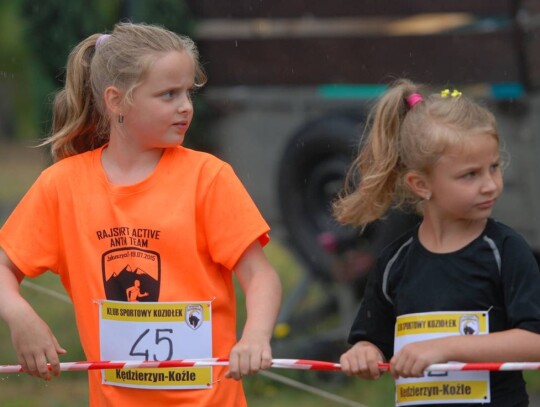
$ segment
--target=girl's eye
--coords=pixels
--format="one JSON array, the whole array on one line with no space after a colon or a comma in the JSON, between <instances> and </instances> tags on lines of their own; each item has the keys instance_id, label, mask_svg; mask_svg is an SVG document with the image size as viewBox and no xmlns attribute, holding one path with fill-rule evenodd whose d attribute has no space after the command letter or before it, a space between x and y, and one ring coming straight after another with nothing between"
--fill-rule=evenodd
<instances>
[{"instance_id":1,"label":"girl's eye","mask_svg":"<svg viewBox=\"0 0 540 407\"><path fill-rule=\"evenodd\" d=\"M162 97L166 99L173 99L178 97L183 94L190 100L191 100L195 90L194 89L190 89L185 91L175 90L170 90L163 93L162 92Z\"/></svg>"},{"instance_id":2,"label":"girl's eye","mask_svg":"<svg viewBox=\"0 0 540 407\"><path fill-rule=\"evenodd\" d=\"M476 174L477 173L472 171L470 172L469 172L463 175L464 180L465 179L469 179L474 178L474 177Z\"/></svg>"},{"instance_id":3,"label":"girl's eye","mask_svg":"<svg viewBox=\"0 0 540 407\"><path fill-rule=\"evenodd\" d=\"M499 170L500 166L500 163L496 163L492 165L490 169L491 169L492 172L497 172L495 171Z\"/></svg>"}]
</instances>

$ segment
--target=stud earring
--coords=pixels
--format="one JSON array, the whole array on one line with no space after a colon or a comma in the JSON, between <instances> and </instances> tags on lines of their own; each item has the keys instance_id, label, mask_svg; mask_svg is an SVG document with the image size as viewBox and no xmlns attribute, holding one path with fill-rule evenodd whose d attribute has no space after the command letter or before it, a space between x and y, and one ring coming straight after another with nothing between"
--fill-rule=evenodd
<instances>
[{"instance_id":1,"label":"stud earring","mask_svg":"<svg viewBox=\"0 0 540 407\"><path fill-rule=\"evenodd\" d=\"M429 193L426 193L425 198L426 201L429 201L431 198L431 192L427 192Z\"/></svg>"},{"instance_id":2,"label":"stud earring","mask_svg":"<svg viewBox=\"0 0 540 407\"><path fill-rule=\"evenodd\" d=\"M124 117L121 113L118 117L118 122L119 124L123 124L124 122Z\"/></svg>"}]
</instances>

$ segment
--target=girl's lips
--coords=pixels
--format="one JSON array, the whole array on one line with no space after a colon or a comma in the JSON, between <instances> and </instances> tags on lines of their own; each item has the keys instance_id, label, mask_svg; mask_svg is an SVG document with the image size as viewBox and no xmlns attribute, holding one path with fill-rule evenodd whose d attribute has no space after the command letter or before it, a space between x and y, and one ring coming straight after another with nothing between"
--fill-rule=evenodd
<instances>
[{"instance_id":1,"label":"girl's lips","mask_svg":"<svg viewBox=\"0 0 540 407\"><path fill-rule=\"evenodd\" d=\"M487 209L493 207L495 204L496 200L492 199L494 200L484 201L476 206L482 209Z\"/></svg>"},{"instance_id":2,"label":"girl's lips","mask_svg":"<svg viewBox=\"0 0 540 407\"><path fill-rule=\"evenodd\" d=\"M179 132L185 132L187 129L189 125L189 122L185 121L183 121L179 122L173 123L173 127L175 127L178 133Z\"/></svg>"}]
</instances>

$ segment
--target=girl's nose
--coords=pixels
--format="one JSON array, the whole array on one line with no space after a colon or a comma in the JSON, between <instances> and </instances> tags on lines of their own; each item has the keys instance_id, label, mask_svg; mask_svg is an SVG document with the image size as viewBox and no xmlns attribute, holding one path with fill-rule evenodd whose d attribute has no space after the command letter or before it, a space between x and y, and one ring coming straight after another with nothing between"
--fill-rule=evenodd
<instances>
[{"instance_id":1,"label":"girl's nose","mask_svg":"<svg viewBox=\"0 0 540 407\"><path fill-rule=\"evenodd\" d=\"M482 187L482 192L486 192L487 193L492 192L498 189L500 184L500 176L497 174L490 174L485 177Z\"/></svg>"},{"instance_id":2,"label":"girl's nose","mask_svg":"<svg viewBox=\"0 0 540 407\"><path fill-rule=\"evenodd\" d=\"M193 109L191 98L189 94L185 94L180 98L177 110L181 112L189 111Z\"/></svg>"}]
</instances>

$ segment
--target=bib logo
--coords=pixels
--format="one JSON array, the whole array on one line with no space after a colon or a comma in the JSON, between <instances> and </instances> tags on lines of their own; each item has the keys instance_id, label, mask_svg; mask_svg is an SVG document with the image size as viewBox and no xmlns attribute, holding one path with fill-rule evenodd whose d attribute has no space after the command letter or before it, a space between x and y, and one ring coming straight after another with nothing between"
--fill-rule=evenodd
<instances>
[{"instance_id":1,"label":"bib logo","mask_svg":"<svg viewBox=\"0 0 540 407\"><path fill-rule=\"evenodd\" d=\"M135 247L125 247L123 248L115 249L105 252L102 257L102 272L105 291L107 300L135 302L155 302L159 300L161 266L159 253Z\"/></svg>"},{"instance_id":2,"label":"bib logo","mask_svg":"<svg viewBox=\"0 0 540 407\"><path fill-rule=\"evenodd\" d=\"M479 321L477 316L473 315L468 315L466 316L462 316L460 319L460 333L463 335L474 335L478 333L479 331Z\"/></svg>"},{"instance_id":3,"label":"bib logo","mask_svg":"<svg viewBox=\"0 0 540 407\"><path fill-rule=\"evenodd\" d=\"M193 305L189 305L186 307L185 318L186 323L191 329L196 330L202 325L204 318L203 310L202 305L195 304Z\"/></svg>"}]
</instances>

